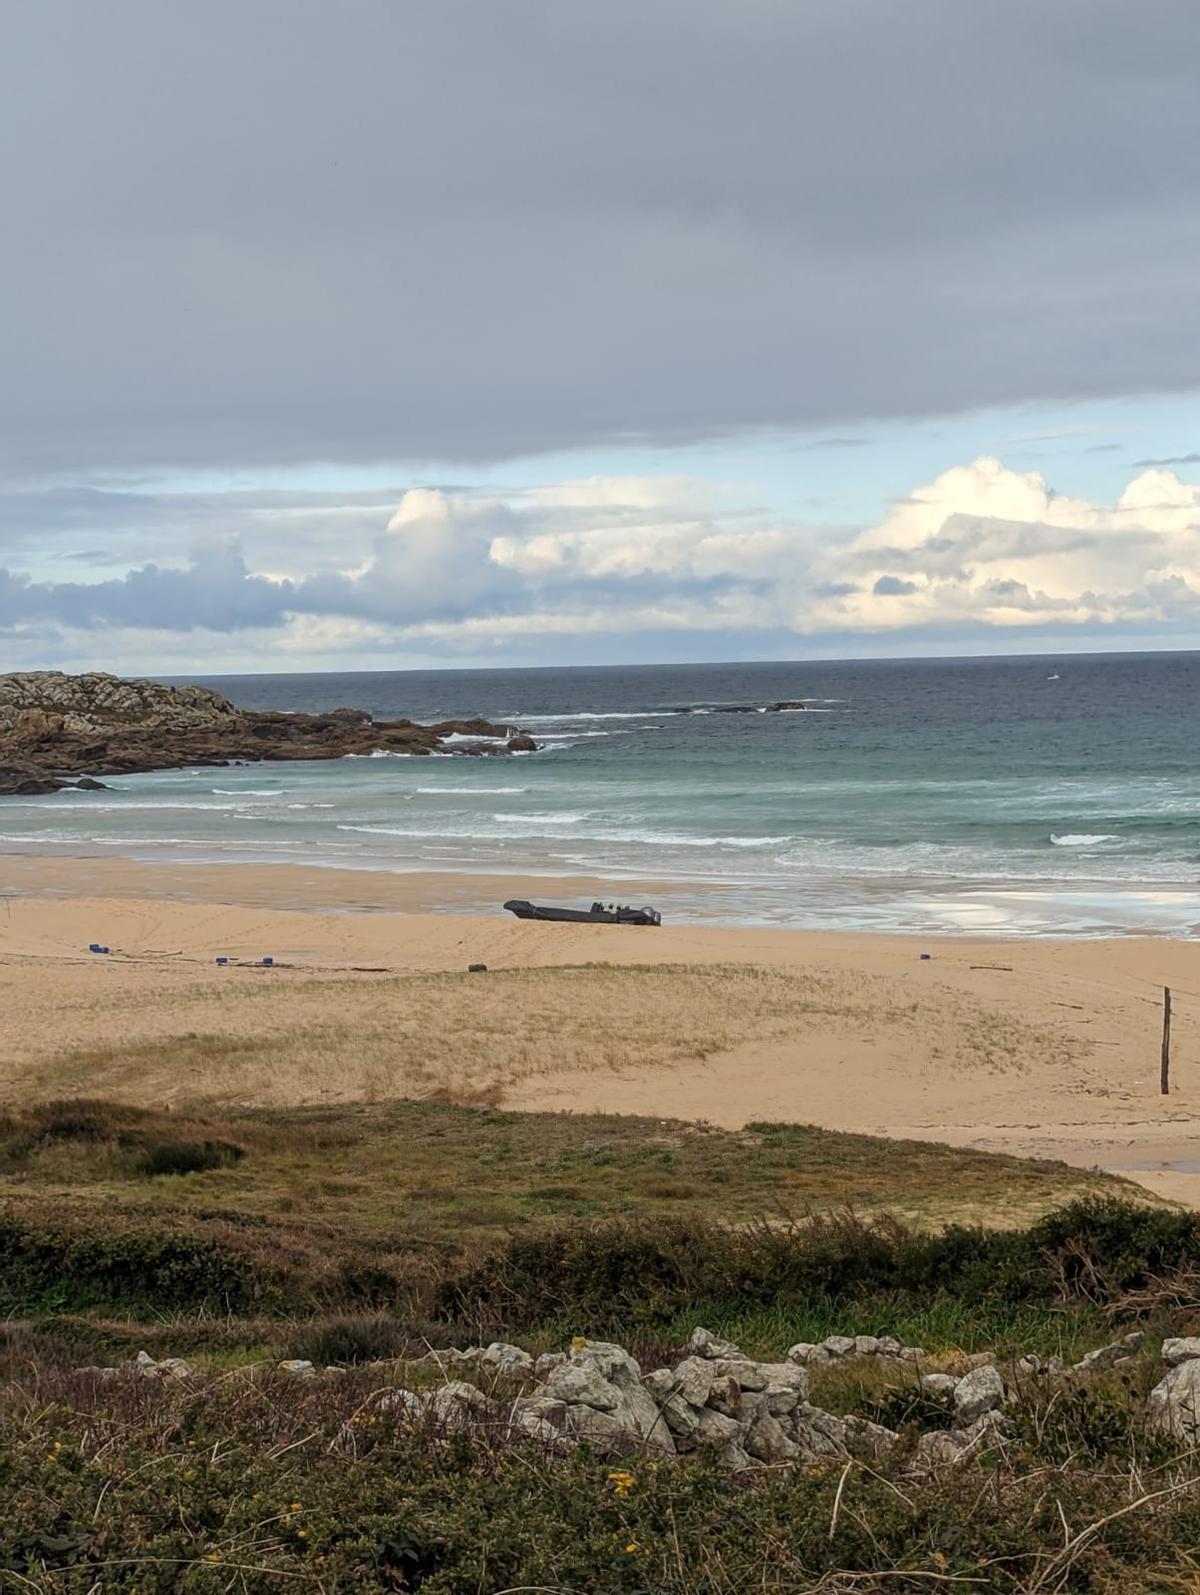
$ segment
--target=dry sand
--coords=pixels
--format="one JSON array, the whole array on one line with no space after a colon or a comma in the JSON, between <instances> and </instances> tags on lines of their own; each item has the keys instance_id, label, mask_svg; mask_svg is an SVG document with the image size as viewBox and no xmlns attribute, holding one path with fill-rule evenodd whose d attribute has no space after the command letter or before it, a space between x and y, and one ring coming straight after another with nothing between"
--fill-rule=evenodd
<instances>
[{"instance_id":1,"label":"dry sand","mask_svg":"<svg viewBox=\"0 0 1200 1595\"><path fill-rule=\"evenodd\" d=\"M770 1118L936 1140L1125 1170L1162 1194L1200 1204L1200 943L1161 940L989 941L676 926L656 930L521 923L493 908L501 892L495 879L287 868L135 865L120 861L5 858L0 870L0 1098L61 1094L119 1095L136 1100L321 1101L432 1091L521 1107L658 1114L734 1126ZM1162 985L1174 989L1173 1091L1158 1093ZM595 882L508 880L503 894L589 898ZM216 955L276 958L275 970L215 966ZM630 897L670 900L662 887L642 882ZM113 948L107 958L86 952L92 940ZM467 975L469 962L486 962L488 975Z\"/></svg>"}]
</instances>

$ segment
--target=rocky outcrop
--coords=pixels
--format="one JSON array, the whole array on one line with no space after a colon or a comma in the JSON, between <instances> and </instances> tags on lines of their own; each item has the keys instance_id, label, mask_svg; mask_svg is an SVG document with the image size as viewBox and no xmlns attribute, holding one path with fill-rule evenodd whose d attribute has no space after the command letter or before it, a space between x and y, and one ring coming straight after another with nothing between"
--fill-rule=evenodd
<instances>
[{"instance_id":1,"label":"rocky outcrop","mask_svg":"<svg viewBox=\"0 0 1200 1595\"><path fill-rule=\"evenodd\" d=\"M366 711L345 707L321 715L242 710L211 689L120 678L100 673L72 676L57 672L29 672L0 676L0 796L49 793L70 786L94 790L96 777L201 765L218 766L241 762L312 760L384 754L481 756L536 751L537 743L519 728L475 718L423 726L408 720L375 722Z\"/></svg>"}]
</instances>

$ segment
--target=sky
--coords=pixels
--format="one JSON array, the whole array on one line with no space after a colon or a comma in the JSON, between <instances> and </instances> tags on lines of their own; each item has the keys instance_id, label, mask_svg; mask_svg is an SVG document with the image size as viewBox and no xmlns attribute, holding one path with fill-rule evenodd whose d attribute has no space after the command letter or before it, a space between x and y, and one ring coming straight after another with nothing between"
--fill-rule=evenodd
<instances>
[{"instance_id":1,"label":"sky","mask_svg":"<svg viewBox=\"0 0 1200 1595\"><path fill-rule=\"evenodd\" d=\"M1200 647L1200 6L1184 0L462 0L212 0L188 8L150 0L41 0L5 11L0 44L0 669L96 668L157 674Z\"/></svg>"}]
</instances>

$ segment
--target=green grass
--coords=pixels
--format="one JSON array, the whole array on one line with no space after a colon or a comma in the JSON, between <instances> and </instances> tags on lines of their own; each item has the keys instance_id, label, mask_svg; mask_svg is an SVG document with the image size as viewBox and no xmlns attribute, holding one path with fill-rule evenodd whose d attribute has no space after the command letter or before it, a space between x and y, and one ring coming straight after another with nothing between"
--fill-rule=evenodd
<instances>
[{"instance_id":1,"label":"green grass","mask_svg":"<svg viewBox=\"0 0 1200 1595\"><path fill-rule=\"evenodd\" d=\"M298 1215L358 1234L410 1234L415 1240L491 1240L514 1225L613 1216L639 1217L686 1213L735 1223L812 1209L889 1210L924 1226L975 1218L1018 1223L1087 1191L1137 1190L1116 1179L1062 1164L785 1124L754 1124L739 1132L676 1121L620 1116L517 1113L466 1108L430 1100L271 1110L226 1108L165 1113L87 1101L45 1105L0 1118L0 1194L24 1204L82 1199L132 1211L149 1208L159 1214L209 1212L274 1222ZM212 1148L212 1168L150 1178L153 1168L196 1161L194 1147Z\"/></svg>"}]
</instances>

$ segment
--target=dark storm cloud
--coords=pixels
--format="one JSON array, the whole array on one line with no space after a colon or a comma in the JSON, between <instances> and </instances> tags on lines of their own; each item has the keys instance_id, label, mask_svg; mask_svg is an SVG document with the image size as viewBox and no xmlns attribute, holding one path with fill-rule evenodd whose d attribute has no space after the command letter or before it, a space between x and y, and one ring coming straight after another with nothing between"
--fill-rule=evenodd
<instances>
[{"instance_id":1,"label":"dark storm cloud","mask_svg":"<svg viewBox=\"0 0 1200 1595\"><path fill-rule=\"evenodd\" d=\"M1200 101L1195 82L1200 16L1195 0L912 0L655 0L349 0L215 0L191 8L149 0L45 0L7 8L0 62L0 172L7 244L0 256L0 450L12 470L435 456L479 459L593 441L686 439L754 426L829 425L1026 400L1188 387L1197 380Z\"/></svg>"}]
</instances>

